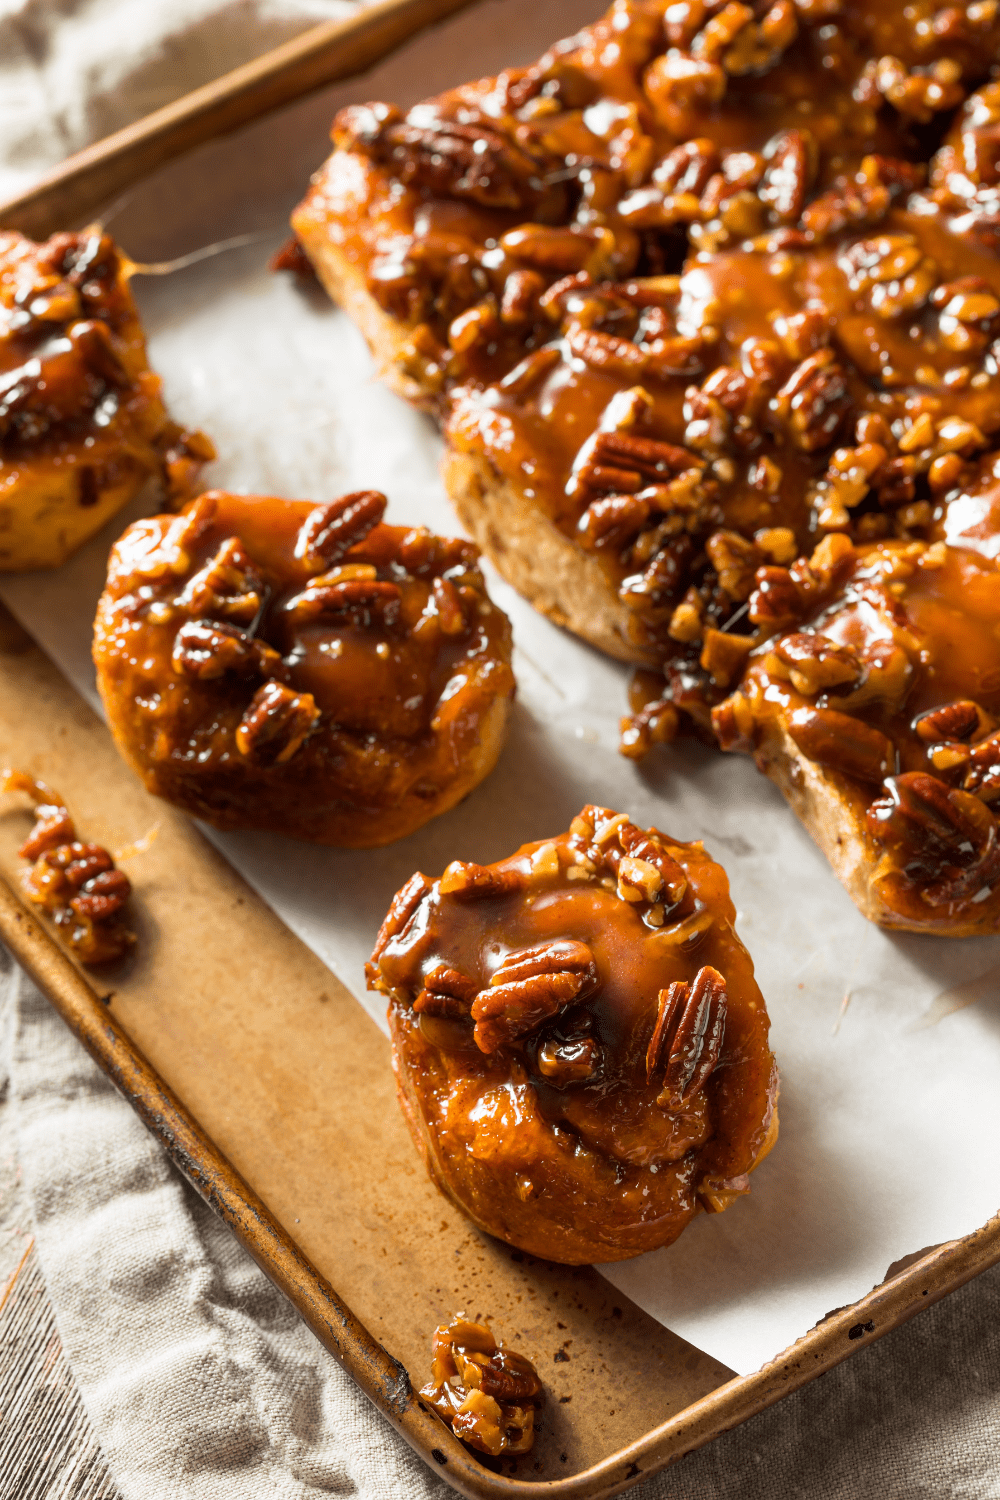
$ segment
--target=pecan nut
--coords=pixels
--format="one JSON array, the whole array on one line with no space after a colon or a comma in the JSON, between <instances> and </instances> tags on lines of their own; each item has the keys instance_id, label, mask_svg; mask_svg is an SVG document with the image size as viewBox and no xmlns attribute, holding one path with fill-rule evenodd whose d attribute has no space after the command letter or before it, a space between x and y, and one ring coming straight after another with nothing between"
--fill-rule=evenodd
<instances>
[{"instance_id":1,"label":"pecan nut","mask_svg":"<svg viewBox=\"0 0 1000 1500\"><path fill-rule=\"evenodd\" d=\"M597 984L597 972L592 953L584 943L568 940L555 940L509 954L492 976L489 988L480 991L472 1005L471 1012L475 1025L475 1041L481 1052L490 1053L532 1030Z\"/></svg>"},{"instance_id":2,"label":"pecan nut","mask_svg":"<svg viewBox=\"0 0 1000 1500\"><path fill-rule=\"evenodd\" d=\"M665 1059L663 1087L657 1102L671 1109L679 1109L702 1089L719 1061L724 1038L727 1007L726 983L720 973L710 966L704 966L697 973L693 982L677 981L659 992L656 1020L646 1055L647 1080L651 1081Z\"/></svg>"},{"instance_id":3,"label":"pecan nut","mask_svg":"<svg viewBox=\"0 0 1000 1500\"><path fill-rule=\"evenodd\" d=\"M320 572L340 560L349 549L364 539L381 520L388 502L384 494L372 491L362 491L348 494L316 507L309 515L300 530L296 539L295 554L311 572Z\"/></svg>"},{"instance_id":4,"label":"pecan nut","mask_svg":"<svg viewBox=\"0 0 1000 1500\"><path fill-rule=\"evenodd\" d=\"M418 870L395 894L377 935L370 960L366 966L366 977L371 984L379 980L377 964L391 941L402 934L421 903L432 889L432 882Z\"/></svg>"},{"instance_id":5,"label":"pecan nut","mask_svg":"<svg viewBox=\"0 0 1000 1500\"><path fill-rule=\"evenodd\" d=\"M794 709L787 721L788 733L804 756L826 768L865 782L880 783L895 770L896 758L894 746L884 734L860 720L828 708L801 708Z\"/></svg>"},{"instance_id":6,"label":"pecan nut","mask_svg":"<svg viewBox=\"0 0 1000 1500\"><path fill-rule=\"evenodd\" d=\"M263 581L238 540L231 536L223 542L216 553L190 580L176 602L178 607L196 616L232 620L249 625L261 611L265 597Z\"/></svg>"},{"instance_id":7,"label":"pecan nut","mask_svg":"<svg viewBox=\"0 0 1000 1500\"><path fill-rule=\"evenodd\" d=\"M237 750L251 765L266 766L283 764L291 759L317 724L321 713L310 693L297 693L287 686L271 681L257 691L236 729L235 740Z\"/></svg>"},{"instance_id":8,"label":"pecan nut","mask_svg":"<svg viewBox=\"0 0 1000 1500\"><path fill-rule=\"evenodd\" d=\"M970 700L958 700L928 711L918 716L914 721L913 727L922 741L929 744L946 741L960 741L967 740L982 727L985 716L977 703Z\"/></svg>"}]
</instances>

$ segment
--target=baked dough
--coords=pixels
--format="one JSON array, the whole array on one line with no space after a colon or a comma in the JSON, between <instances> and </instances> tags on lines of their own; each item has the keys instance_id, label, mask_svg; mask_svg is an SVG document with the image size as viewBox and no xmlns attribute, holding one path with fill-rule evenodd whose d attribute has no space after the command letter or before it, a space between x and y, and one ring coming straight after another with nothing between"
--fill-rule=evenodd
<instances>
[{"instance_id":1,"label":"baked dough","mask_svg":"<svg viewBox=\"0 0 1000 1500\"><path fill-rule=\"evenodd\" d=\"M624 1259L673 1242L699 1208L718 1213L749 1189L748 1176L777 1138L777 1076L767 1043L768 1019L749 956L735 935L726 875L698 844L679 844L604 807L584 808L567 833L531 844L491 866L453 862L437 882L417 873L395 897L368 965L369 984L389 997L389 1020L400 1103L432 1178L481 1228L538 1257L569 1264Z\"/></svg>"},{"instance_id":2,"label":"baked dough","mask_svg":"<svg viewBox=\"0 0 1000 1500\"><path fill-rule=\"evenodd\" d=\"M189 504L178 517L155 517L132 525L114 547L95 625L94 653L101 696L118 746L150 791L221 829L267 829L320 844L365 848L399 839L457 803L491 771L502 749L513 687L509 622L488 599L473 544L381 522L386 497L370 490L322 504L214 491Z\"/></svg>"}]
</instances>

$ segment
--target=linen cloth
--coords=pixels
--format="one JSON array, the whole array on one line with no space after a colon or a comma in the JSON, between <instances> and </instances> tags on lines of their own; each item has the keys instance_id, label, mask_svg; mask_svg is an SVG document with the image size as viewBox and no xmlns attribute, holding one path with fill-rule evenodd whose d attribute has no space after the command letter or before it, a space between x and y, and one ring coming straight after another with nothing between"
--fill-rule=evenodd
<instances>
[{"instance_id":1,"label":"linen cloth","mask_svg":"<svg viewBox=\"0 0 1000 1500\"><path fill-rule=\"evenodd\" d=\"M182 1179L42 998L0 951L0 1159L16 1153L41 1261L66 1355L124 1500L305 1500L327 1495L354 1495L366 1500L440 1500L451 1493L396 1436ZM815 1500L1000 1500L1000 1267L803 1391L633 1492L638 1500L761 1500L800 1496ZM9 195L67 154L324 18L347 13L348 0L0 0L0 194Z\"/></svg>"}]
</instances>

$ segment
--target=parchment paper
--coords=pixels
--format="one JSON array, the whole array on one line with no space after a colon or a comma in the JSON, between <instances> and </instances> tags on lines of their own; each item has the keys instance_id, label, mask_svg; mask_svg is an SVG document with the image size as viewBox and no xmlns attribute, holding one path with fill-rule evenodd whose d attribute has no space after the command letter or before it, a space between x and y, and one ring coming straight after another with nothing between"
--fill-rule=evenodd
<instances>
[{"instance_id":1,"label":"parchment paper","mask_svg":"<svg viewBox=\"0 0 1000 1500\"><path fill-rule=\"evenodd\" d=\"M713 755L694 745L671 746L638 768L615 753L627 672L545 622L491 572L490 591L514 622L519 693L509 744L494 775L459 808L389 850L355 852L317 849L267 835L212 836L230 860L383 1026L381 1003L365 993L362 966L391 895L417 867L434 876L453 857L492 861L525 841L557 832L589 800L611 805L682 839L702 838L729 871L742 936L756 961L782 1077L780 1143L752 1180L752 1193L721 1216L697 1218L672 1248L601 1270L661 1322L740 1373L753 1371L830 1312L868 1292L896 1261L981 1226L1000 1206L1000 954L993 939L954 941L884 934L863 920L774 790L744 757ZM356 488L380 487L390 495L389 519L458 530L436 472L441 443L431 424L381 387L361 338L343 314L264 267L309 171L325 155L325 131L335 107L354 98L389 97L404 104L459 80L530 59L597 9L563 0L492 0L406 48L368 80L332 90L158 174L119 211L111 227L135 258L160 259L243 232L260 232L254 243L135 286L174 415L211 433L221 453L209 482L235 489L322 499ZM90 625L109 545L132 516L126 514L57 574L5 579L0 595L87 697L96 703L89 654Z\"/></svg>"}]
</instances>

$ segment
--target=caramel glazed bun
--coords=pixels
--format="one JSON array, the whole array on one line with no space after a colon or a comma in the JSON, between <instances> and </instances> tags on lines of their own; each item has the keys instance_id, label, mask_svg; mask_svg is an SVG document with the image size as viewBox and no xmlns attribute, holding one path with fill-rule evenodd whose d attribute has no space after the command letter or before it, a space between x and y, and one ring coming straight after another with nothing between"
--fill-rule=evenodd
<instances>
[{"instance_id":1,"label":"caramel glazed bun","mask_svg":"<svg viewBox=\"0 0 1000 1500\"><path fill-rule=\"evenodd\" d=\"M204 434L185 432L169 418L161 398L161 380L148 368L143 332L128 284L133 267L98 226L76 233L60 233L39 245L14 232L0 232L0 573L57 567L136 495L151 475L161 475L168 499L181 504L194 493L200 467L216 453Z\"/></svg>"},{"instance_id":2,"label":"caramel glazed bun","mask_svg":"<svg viewBox=\"0 0 1000 1500\"><path fill-rule=\"evenodd\" d=\"M268 829L315 843L365 848L399 839L457 803L491 771L501 750L513 691L509 621L488 599L473 544L380 522L387 500L376 492L358 492L325 504L210 491L175 517L159 516L132 525L114 547L95 625L94 653L101 695L118 747L150 791L221 829Z\"/></svg>"},{"instance_id":3,"label":"caramel glazed bun","mask_svg":"<svg viewBox=\"0 0 1000 1500\"><path fill-rule=\"evenodd\" d=\"M393 900L368 967L369 986L387 995L398 1093L412 1135L438 1185L480 1228L538 1257L569 1264L622 1260L673 1242L699 1208L716 1213L749 1189L748 1176L777 1139L777 1072L767 1041L769 1022L749 956L733 930L734 913L724 872L697 843L679 844L604 808L586 807L564 835L530 844L490 867L454 861L436 882L416 873Z\"/></svg>"}]
</instances>

